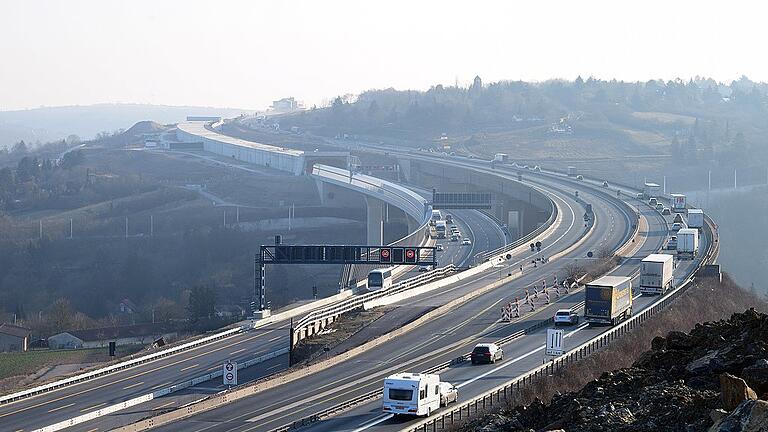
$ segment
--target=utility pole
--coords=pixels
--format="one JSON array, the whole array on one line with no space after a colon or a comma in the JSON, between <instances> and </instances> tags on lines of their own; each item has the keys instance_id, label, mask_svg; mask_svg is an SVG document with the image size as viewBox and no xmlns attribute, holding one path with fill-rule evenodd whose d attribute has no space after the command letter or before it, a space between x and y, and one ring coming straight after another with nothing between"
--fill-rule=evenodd
<instances>
[{"instance_id":1,"label":"utility pole","mask_svg":"<svg viewBox=\"0 0 768 432\"><path fill-rule=\"evenodd\" d=\"M667 195L666 194L666 176L663 176L663 194Z\"/></svg>"},{"instance_id":2,"label":"utility pole","mask_svg":"<svg viewBox=\"0 0 768 432\"><path fill-rule=\"evenodd\" d=\"M224 227L225 229L227 224L226 219L226 210L227 209L223 208L223 219Z\"/></svg>"},{"instance_id":3,"label":"utility pole","mask_svg":"<svg viewBox=\"0 0 768 432\"><path fill-rule=\"evenodd\" d=\"M737 189L737 170L738 169L734 168L734 189Z\"/></svg>"},{"instance_id":4,"label":"utility pole","mask_svg":"<svg viewBox=\"0 0 768 432\"><path fill-rule=\"evenodd\" d=\"M153 237L154 231L153 215L150 215L150 237ZM154 314L154 309L153 312Z\"/></svg>"},{"instance_id":5,"label":"utility pole","mask_svg":"<svg viewBox=\"0 0 768 432\"><path fill-rule=\"evenodd\" d=\"M126 215L125 220L125 237L127 240L128 236L128 218Z\"/></svg>"},{"instance_id":6,"label":"utility pole","mask_svg":"<svg viewBox=\"0 0 768 432\"><path fill-rule=\"evenodd\" d=\"M41 241L43 237L43 233L42 220L39 220L39 238Z\"/></svg>"},{"instance_id":7,"label":"utility pole","mask_svg":"<svg viewBox=\"0 0 768 432\"><path fill-rule=\"evenodd\" d=\"M70 233L69 238L72 239L73 237L73 218L70 218Z\"/></svg>"},{"instance_id":8,"label":"utility pole","mask_svg":"<svg viewBox=\"0 0 768 432\"><path fill-rule=\"evenodd\" d=\"M236 206L236 223L240 224L239 223L239 206Z\"/></svg>"}]
</instances>

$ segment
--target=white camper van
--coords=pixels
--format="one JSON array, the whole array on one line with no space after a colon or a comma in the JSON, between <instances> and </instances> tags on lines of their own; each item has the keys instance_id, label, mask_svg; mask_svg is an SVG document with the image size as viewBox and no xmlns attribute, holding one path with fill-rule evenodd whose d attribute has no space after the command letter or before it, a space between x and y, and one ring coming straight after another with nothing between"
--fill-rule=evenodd
<instances>
[{"instance_id":1,"label":"white camper van","mask_svg":"<svg viewBox=\"0 0 768 432\"><path fill-rule=\"evenodd\" d=\"M457 401L458 391L451 383L440 383L440 376L436 374L404 373L399 373L387 377L384 381L383 398L383 413L421 416L428 416L442 406Z\"/></svg>"}]
</instances>

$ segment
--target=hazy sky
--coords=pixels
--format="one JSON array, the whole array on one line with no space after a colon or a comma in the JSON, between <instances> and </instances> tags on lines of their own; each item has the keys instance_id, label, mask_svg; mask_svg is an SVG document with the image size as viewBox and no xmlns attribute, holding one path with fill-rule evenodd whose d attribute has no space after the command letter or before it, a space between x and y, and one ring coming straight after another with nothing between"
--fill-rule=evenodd
<instances>
[{"instance_id":1,"label":"hazy sky","mask_svg":"<svg viewBox=\"0 0 768 432\"><path fill-rule=\"evenodd\" d=\"M310 105L343 93L355 93L371 88L425 89L436 83L468 82L478 73L486 82L502 79L540 80L584 76L638 80L706 75L727 82L744 74L755 80L768 81L766 7L760 1L519 1L488 2L474 1L255 1L136 1L51 1L3 0L0 18L0 110L48 106L118 102L263 108L279 97L294 96Z\"/></svg>"}]
</instances>

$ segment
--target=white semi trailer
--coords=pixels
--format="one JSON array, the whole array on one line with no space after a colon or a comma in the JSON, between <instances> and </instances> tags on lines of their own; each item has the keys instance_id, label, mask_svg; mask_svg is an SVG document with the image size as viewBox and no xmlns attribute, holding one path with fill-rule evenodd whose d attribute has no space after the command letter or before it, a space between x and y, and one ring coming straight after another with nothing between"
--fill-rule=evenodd
<instances>
[{"instance_id":1,"label":"white semi trailer","mask_svg":"<svg viewBox=\"0 0 768 432\"><path fill-rule=\"evenodd\" d=\"M672 255L662 254L652 254L641 260L640 277L640 292L643 294L664 294L673 287L673 281L674 259Z\"/></svg>"},{"instance_id":2,"label":"white semi trailer","mask_svg":"<svg viewBox=\"0 0 768 432\"><path fill-rule=\"evenodd\" d=\"M678 257L692 259L698 254L699 244L699 233L697 229L693 228L685 228L678 231L677 236L677 251Z\"/></svg>"},{"instance_id":3,"label":"white semi trailer","mask_svg":"<svg viewBox=\"0 0 768 432\"><path fill-rule=\"evenodd\" d=\"M695 228L700 230L703 229L704 223L704 214L703 210L699 209L688 209L688 222L687 224L689 228Z\"/></svg>"}]
</instances>

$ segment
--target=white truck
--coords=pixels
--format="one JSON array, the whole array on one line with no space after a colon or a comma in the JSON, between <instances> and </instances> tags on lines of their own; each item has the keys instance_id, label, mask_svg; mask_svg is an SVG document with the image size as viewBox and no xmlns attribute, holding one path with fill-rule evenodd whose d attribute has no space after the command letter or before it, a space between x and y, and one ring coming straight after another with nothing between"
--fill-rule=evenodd
<instances>
[{"instance_id":1,"label":"white truck","mask_svg":"<svg viewBox=\"0 0 768 432\"><path fill-rule=\"evenodd\" d=\"M631 316L632 310L632 286L631 279L627 277L611 276L604 276L585 285L585 320L591 324L605 324L614 325L622 320Z\"/></svg>"},{"instance_id":2,"label":"white truck","mask_svg":"<svg viewBox=\"0 0 768 432\"><path fill-rule=\"evenodd\" d=\"M508 160L508 155L504 153L496 153L494 156L493 161L499 163L507 163L509 159Z\"/></svg>"},{"instance_id":3,"label":"white truck","mask_svg":"<svg viewBox=\"0 0 768 432\"><path fill-rule=\"evenodd\" d=\"M703 210L699 209L688 209L688 227L691 228L699 229L699 230L703 229L704 223L704 214Z\"/></svg>"},{"instance_id":4,"label":"white truck","mask_svg":"<svg viewBox=\"0 0 768 432\"><path fill-rule=\"evenodd\" d=\"M672 255L662 254L651 254L641 261L640 276L640 292L644 294L664 294L673 287L673 281L674 259Z\"/></svg>"},{"instance_id":5,"label":"white truck","mask_svg":"<svg viewBox=\"0 0 768 432\"><path fill-rule=\"evenodd\" d=\"M458 397L458 392L455 386L446 382L441 382L439 374L402 373L397 373L384 379L383 398L383 412L388 414L422 416L428 416L441 407L457 401Z\"/></svg>"},{"instance_id":6,"label":"white truck","mask_svg":"<svg viewBox=\"0 0 768 432\"><path fill-rule=\"evenodd\" d=\"M439 220L435 222L435 226L436 238L441 239L447 238L446 237L447 225L445 221L441 220Z\"/></svg>"},{"instance_id":7,"label":"white truck","mask_svg":"<svg viewBox=\"0 0 768 432\"><path fill-rule=\"evenodd\" d=\"M673 212L680 213L684 213L686 208L686 195L682 194L670 194L672 204L671 209Z\"/></svg>"},{"instance_id":8,"label":"white truck","mask_svg":"<svg viewBox=\"0 0 768 432\"><path fill-rule=\"evenodd\" d=\"M697 229L691 228L685 228L677 232L677 253L679 258L686 258L693 259L698 254L699 242L699 233Z\"/></svg>"}]
</instances>

